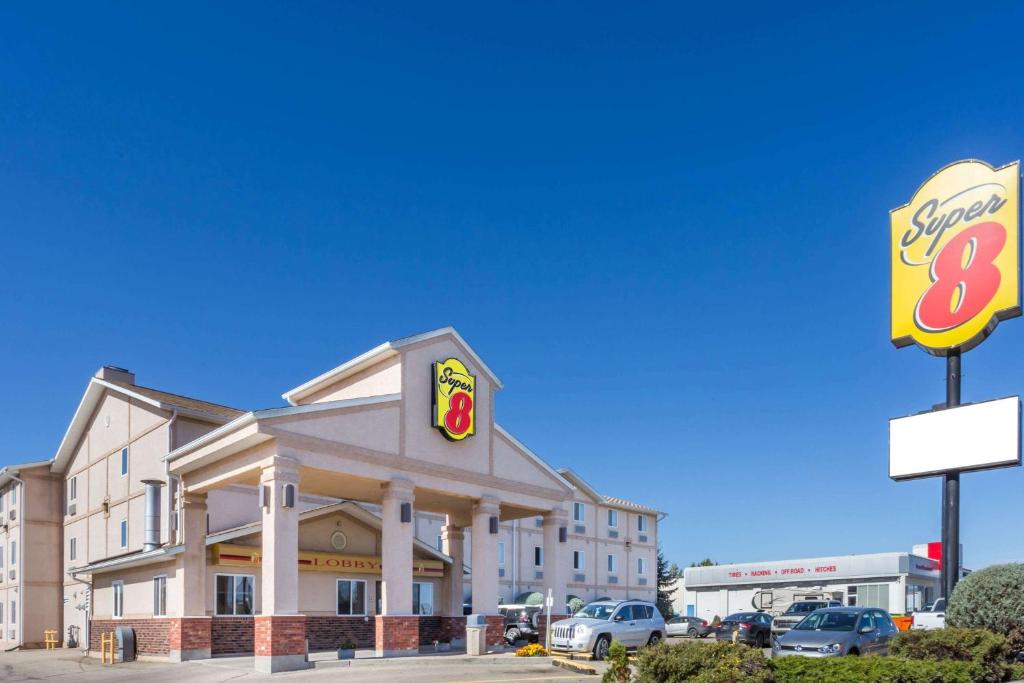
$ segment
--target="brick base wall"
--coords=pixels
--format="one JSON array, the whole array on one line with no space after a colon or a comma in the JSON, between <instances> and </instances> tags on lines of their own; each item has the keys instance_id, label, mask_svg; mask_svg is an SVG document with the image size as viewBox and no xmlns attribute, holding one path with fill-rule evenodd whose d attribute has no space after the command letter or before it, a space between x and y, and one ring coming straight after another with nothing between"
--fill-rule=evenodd
<instances>
[{"instance_id":1,"label":"brick base wall","mask_svg":"<svg viewBox=\"0 0 1024 683\"><path fill-rule=\"evenodd\" d=\"M440 617L442 626L442 635L452 641L456 640L465 641L466 635L466 619L463 615L458 617Z\"/></svg>"},{"instance_id":2,"label":"brick base wall","mask_svg":"<svg viewBox=\"0 0 1024 683\"><path fill-rule=\"evenodd\" d=\"M170 640L171 622L176 620L165 618L147 619L91 620L89 630L89 648L91 652L99 653L102 634L113 632L119 627L127 627L134 629L136 644L136 654L142 656L168 656L170 647Z\"/></svg>"},{"instance_id":3,"label":"brick base wall","mask_svg":"<svg viewBox=\"0 0 1024 683\"><path fill-rule=\"evenodd\" d=\"M211 651L213 655L225 655L229 654L250 655L254 653L255 636L254 631L254 617L213 617L211 621Z\"/></svg>"},{"instance_id":4,"label":"brick base wall","mask_svg":"<svg viewBox=\"0 0 1024 683\"><path fill-rule=\"evenodd\" d=\"M371 648L375 646L375 622L372 616L367 619L363 617L308 616L306 622L306 638L308 639L310 651L323 651L336 650L342 642L348 640L353 642L360 648Z\"/></svg>"},{"instance_id":5,"label":"brick base wall","mask_svg":"<svg viewBox=\"0 0 1024 683\"><path fill-rule=\"evenodd\" d=\"M546 636L546 622L547 618L545 614L542 613L537 616L538 631L539 637L539 641L543 646ZM551 619L552 623L569 618L569 616L552 614Z\"/></svg>"},{"instance_id":6,"label":"brick base wall","mask_svg":"<svg viewBox=\"0 0 1024 683\"><path fill-rule=\"evenodd\" d=\"M172 651L209 651L211 647L211 619L207 617L186 617L169 619L169 646Z\"/></svg>"},{"instance_id":7,"label":"brick base wall","mask_svg":"<svg viewBox=\"0 0 1024 683\"><path fill-rule=\"evenodd\" d=\"M270 656L304 655L306 651L306 617L302 615L288 616L254 616L254 624L255 642L254 653L257 657Z\"/></svg>"},{"instance_id":8,"label":"brick base wall","mask_svg":"<svg viewBox=\"0 0 1024 683\"><path fill-rule=\"evenodd\" d=\"M376 615L375 620L375 646L378 656L384 656L391 653L417 653L419 646L419 626L420 616L392 616Z\"/></svg>"},{"instance_id":9,"label":"brick base wall","mask_svg":"<svg viewBox=\"0 0 1024 683\"><path fill-rule=\"evenodd\" d=\"M488 649L497 648L503 648L505 644L504 633L505 617L498 615L489 615L485 616L487 626L486 641Z\"/></svg>"}]
</instances>

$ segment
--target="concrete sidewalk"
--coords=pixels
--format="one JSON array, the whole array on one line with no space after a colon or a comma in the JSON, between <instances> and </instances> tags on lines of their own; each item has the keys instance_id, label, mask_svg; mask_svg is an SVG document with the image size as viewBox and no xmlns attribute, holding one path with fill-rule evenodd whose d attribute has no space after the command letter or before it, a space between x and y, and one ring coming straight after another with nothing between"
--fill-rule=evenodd
<instances>
[{"instance_id":1,"label":"concrete sidewalk","mask_svg":"<svg viewBox=\"0 0 1024 683\"><path fill-rule=\"evenodd\" d=\"M144 681L148 683L178 683L183 680L193 683L215 683L238 680L347 679L360 682L399 683L411 682L438 683L499 683L519 680L560 682L580 681L595 682L595 677L575 674L553 666L549 658L517 658L510 653L472 657L458 653L387 659L366 658L343 660L313 655L315 668L303 671L269 675L255 673L253 657L227 657L176 664L144 661L113 665L102 665L97 658L85 657L77 650L30 650L0 654L0 681L11 682L44 679L58 681Z\"/></svg>"}]
</instances>

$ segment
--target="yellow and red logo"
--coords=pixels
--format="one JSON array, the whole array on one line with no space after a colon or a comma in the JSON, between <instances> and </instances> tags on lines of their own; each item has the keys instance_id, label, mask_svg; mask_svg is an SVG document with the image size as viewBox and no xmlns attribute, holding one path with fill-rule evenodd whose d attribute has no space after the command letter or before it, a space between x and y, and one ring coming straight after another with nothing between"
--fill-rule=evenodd
<instances>
[{"instance_id":1,"label":"yellow and red logo","mask_svg":"<svg viewBox=\"0 0 1024 683\"><path fill-rule=\"evenodd\" d=\"M952 163L929 178L906 205L891 212L891 340L898 348L916 343L933 355L946 355L950 350L969 350L984 340L1001 320L1020 315L1019 277L1019 161L997 169L980 160L969 160Z\"/></svg>"},{"instance_id":2,"label":"yellow and red logo","mask_svg":"<svg viewBox=\"0 0 1024 683\"><path fill-rule=\"evenodd\" d=\"M464 364L456 358L450 358L442 362L434 362L432 371L433 381L433 426L439 429L446 438L456 441L461 440L475 433L475 391L476 377L470 373Z\"/></svg>"}]
</instances>

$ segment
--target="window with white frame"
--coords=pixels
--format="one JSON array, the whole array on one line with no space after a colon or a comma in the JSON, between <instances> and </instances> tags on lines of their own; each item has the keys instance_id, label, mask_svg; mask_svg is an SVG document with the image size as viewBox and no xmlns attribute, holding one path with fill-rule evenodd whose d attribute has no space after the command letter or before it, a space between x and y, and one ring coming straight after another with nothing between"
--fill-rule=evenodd
<instances>
[{"instance_id":1,"label":"window with white frame","mask_svg":"<svg viewBox=\"0 0 1024 683\"><path fill-rule=\"evenodd\" d=\"M608 528L617 528L617 511L613 509L609 509L607 512Z\"/></svg>"},{"instance_id":2,"label":"window with white frame","mask_svg":"<svg viewBox=\"0 0 1024 683\"><path fill-rule=\"evenodd\" d=\"M237 616L252 615L254 611L254 602L253 595L254 577L250 575L217 574L215 580L216 597L215 602L215 614L222 616Z\"/></svg>"},{"instance_id":3,"label":"window with white frame","mask_svg":"<svg viewBox=\"0 0 1024 683\"><path fill-rule=\"evenodd\" d=\"M116 618L123 617L124 599L124 586L123 581L112 581L112 616Z\"/></svg>"},{"instance_id":4,"label":"window with white frame","mask_svg":"<svg viewBox=\"0 0 1024 683\"><path fill-rule=\"evenodd\" d=\"M69 515L74 515L77 511L77 476L71 478L68 483L68 500L67 511Z\"/></svg>"},{"instance_id":5,"label":"window with white frame","mask_svg":"<svg viewBox=\"0 0 1024 683\"><path fill-rule=\"evenodd\" d=\"M573 502L573 518L575 522L582 523L585 521L585 505L580 502Z\"/></svg>"},{"instance_id":6,"label":"window with white frame","mask_svg":"<svg viewBox=\"0 0 1024 683\"><path fill-rule=\"evenodd\" d=\"M504 541L497 544L497 551L498 567L505 567L506 557L506 550Z\"/></svg>"},{"instance_id":7,"label":"window with white frame","mask_svg":"<svg viewBox=\"0 0 1024 683\"><path fill-rule=\"evenodd\" d=\"M129 464L129 450L127 446L121 450L120 457L120 470L121 476L127 476L128 472Z\"/></svg>"},{"instance_id":8,"label":"window with white frame","mask_svg":"<svg viewBox=\"0 0 1024 683\"><path fill-rule=\"evenodd\" d=\"M442 535L437 535L436 540L436 548L439 552L443 552L443 539Z\"/></svg>"},{"instance_id":9,"label":"window with white frame","mask_svg":"<svg viewBox=\"0 0 1024 683\"><path fill-rule=\"evenodd\" d=\"M413 582L413 614L421 616L433 616L433 584L424 582Z\"/></svg>"},{"instance_id":10,"label":"window with white frame","mask_svg":"<svg viewBox=\"0 0 1024 683\"><path fill-rule=\"evenodd\" d=\"M166 616L166 603L167 581L166 575L154 576L153 583L153 616Z\"/></svg>"},{"instance_id":11,"label":"window with white frame","mask_svg":"<svg viewBox=\"0 0 1024 683\"><path fill-rule=\"evenodd\" d=\"M4 510L5 504L5 496L3 492L0 492L0 512L1 514Z\"/></svg>"},{"instance_id":12,"label":"window with white frame","mask_svg":"<svg viewBox=\"0 0 1024 683\"><path fill-rule=\"evenodd\" d=\"M534 546L534 563L535 567L543 567L544 562L543 551L543 547L539 546Z\"/></svg>"},{"instance_id":13,"label":"window with white frame","mask_svg":"<svg viewBox=\"0 0 1024 683\"><path fill-rule=\"evenodd\" d=\"M10 543L10 565L13 569L17 564L17 541L13 540Z\"/></svg>"},{"instance_id":14,"label":"window with white frame","mask_svg":"<svg viewBox=\"0 0 1024 683\"><path fill-rule=\"evenodd\" d=\"M1 626L4 622L3 616L4 610L4 604L1 600L0 602L0 624Z\"/></svg>"},{"instance_id":15,"label":"window with white frame","mask_svg":"<svg viewBox=\"0 0 1024 683\"><path fill-rule=\"evenodd\" d=\"M337 579L337 616L366 616L366 581L359 580Z\"/></svg>"},{"instance_id":16,"label":"window with white frame","mask_svg":"<svg viewBox=\"0 0 1024 683\"><path fill-rule=\"evenodd\" d=\"M127 519L122 519L120 523L120 548L128 548L128 523Z\"/></svg>"},{"instance_id":17,"label":"window with white frame","mask_svg":"<svg viewBox=\"0 0 1024 683\"><path fill-rule=\"evenodd\" d=\"M5 555L3 551L4 549L2 544L0 544L0 570L1 572L4 565ZM2 577L0 577L0 581L2 581Z\"/></svg>"},{"instance_id":18,"label":"window with white frame","mask_svg":"<svg viewBox=\"0 0 1024 683\"><path fill-rule=\"evenodd\" d=\"M69 540L69 561L75 561L77 558L77 538L72 536Z\"/></svg>"},{"instance_id":19,"label":"window with white frame","mask_svg":"<svg viewBox=\"0 0 1024 683\"><path fill-rule=\"evenodd\" d=\"M646 575L647 571L647 558L637 558L637 574L641 576Z\"/></svg>"},{"instance_id":20,"label":"window with white frame","mask_svg":"<svg viewBox=\"0 0 1024 683\"><path fill-rule=\"evenodd\" d=\"M585 569L585 552L581 550L573 550L573 569L576 570L581 571Z\"/></svg>"},{"instance_id":21,"label":"window with white frame","mask_svg":"<svg viewBox=\"0 0 1024 683\"><path fill-rule=\"evenodd\" d=\"M646 515L638 515L638 532L646 532L648 528L648 523Z\"/></svg>"},{"instance_id":22,"label":"window with white frame","mask_svg":"<svg viewBox=\"0 0 1024 683\"><path fill-rule=\"evenodd\" d=\"M607 554L607 571L610 573L615 573L617 570L617 557L613 554Z\"/></svg>"},{"instance_id":23,"label":"window with white frame","mask_svg":"<svg viewBox=\"0 0 1024 683\"><path fill-rule=\"evenodd\" d=\"M12 511L17 504L17 494L19 486L16 484L11 487L10 492L10 500Z\"/></svg>"},{"instance_id":24,"label":"window with white frame","mask_svg":"<svg viewBox=\"0 0 1024 683\"><path fill-rule=\"evenodd\" d=\"M17 620L16 601L12 600L11 599L10 604L9 623L12 625L16 624Z\"/></svg>"}]
</instances>

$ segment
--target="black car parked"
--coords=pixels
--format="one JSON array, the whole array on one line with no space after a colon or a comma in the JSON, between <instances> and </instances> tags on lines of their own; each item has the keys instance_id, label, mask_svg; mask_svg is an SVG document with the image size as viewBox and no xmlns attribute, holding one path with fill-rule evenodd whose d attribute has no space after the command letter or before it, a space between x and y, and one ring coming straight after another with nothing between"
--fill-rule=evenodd
<instances>
[{"instance_id":1,"label":"black car parked","mask_svg":"<svg viewBox=\"0 0 1024 683\"><path fill-rule=\"evenodd\" d=\"M541 607L532 605L499 605L499 612L505 619L505 640L510 646L521 639L535 640L538 636L538 616L541 611Z\"/></svg>"},{"instance_id":2,"label":"black car parked","mask_svg":"<svg viewBox=\"0 0 1024 683\"><path fill-rule=\"evenodd\" d=\"M715 630L716 640L730 641L734 638L732 633L736 632L737 641L760 648L766 647L770 644L771 630L771 616L762 612L743 612L728 615Z\"/></svg>"}]
</instances>

